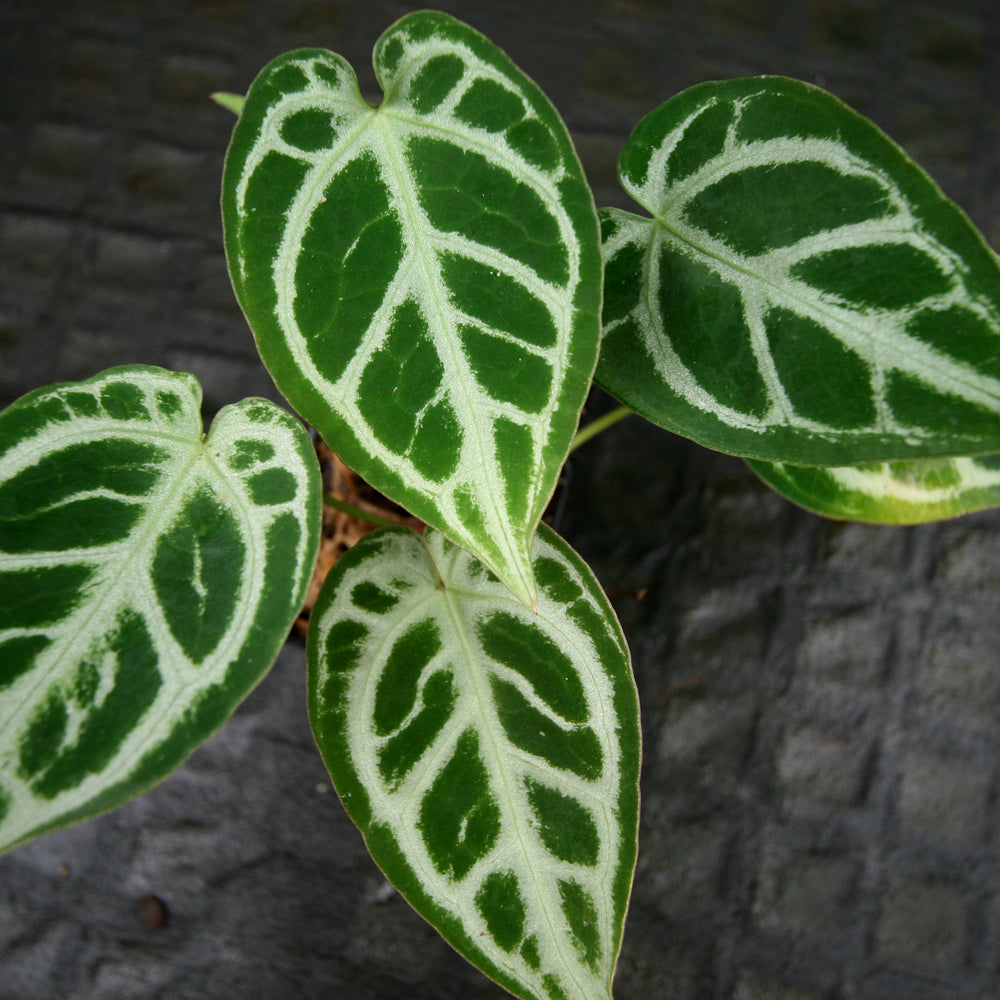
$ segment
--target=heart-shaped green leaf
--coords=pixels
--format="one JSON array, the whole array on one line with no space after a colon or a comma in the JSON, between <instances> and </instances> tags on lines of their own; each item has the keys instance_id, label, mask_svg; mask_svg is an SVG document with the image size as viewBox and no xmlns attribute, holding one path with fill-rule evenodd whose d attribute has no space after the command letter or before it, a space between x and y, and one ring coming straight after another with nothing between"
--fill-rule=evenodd
<instances>
[{"instance_id":1,"label":"heart-shaped green leaf","mask_svg":"<svg viewBox=\"0 0 1000 1000\"><path fill-rule=\"evenodd\" d=\"M747 463L768 485L797 504L828 517L889 524L913 524L949 518L1000 504L1000 454L972 457L927 459L844 467L807 467L751 460Z\"/></svg>"},{"instance_id":2,"label":"heart-shaped green leaf","mask_svg":"<svg viewBox=\"0 0 1000 1000\"><path fill-rule=\"evenodd\" d=\"M116 806L166 776L218 727L270 667L302 602L318 546L320 491L318 468L307 433L292 416L267 400L249 399L220 411L207 438L202 434L200 387L193 376L140 366L109 370L87 381L45 387L23 397L0 414L0 852L47 830Z\"/></svg>"},{"instance_id":3,"label":"heart-shaped green leaf","mask_svg":"<svg viewBox=\"0 0 1000 1000\"><path fill-rule=\"evenodd\" d=\"M529 543L565 458L596 363L600 335L601 269L599 233L592 197L564 126L545 96L490 41L447 15L420 11L397 22L378 41L373 62L386 99L376 108L361 98L353 69L339 56L319 49L287 53L265 68L248 92L227 156L222 193L226 248L235 291L253 329L262 358L282 392L351 467L382 492L480 557L530 606L534 599Z\"/></svg>"},{"instance_id":4,"label":"heart-shaped green leaf","mask_svg":"<svg viewBox=\"0 0 1000 1000\"><path fill-rule=\"evenodd\" d=\"M408 900L459 952L517 996L534 1000L607 1000L619 946L636 852L639 748L638 706L627 650L614 614L589 570L560 538L542 524L533 545L534 568L539 584L537 614L526 608L477 561L430 529L424 537L405 529L384 529L369 535L340 560L327 581L311 618L308 644L310 713L314 734L345 807L363 832L374 859Z\"/></svg>"},{"instance_id":5,"label":"heart-shaped green leaf","mask_svg":"<svg viewBox=\"0 0 1000 1000\"><path fill-rule=\"evenodd\" d=\"M896 459L995 452L1000 444L1000 265L963 213L880 130L830 95L805 83L779 78L756 78L696 85L641 120L623 151L619 167L622 184L653 218L612 210L602 211L606 267L605 330L597 382L652 421L724 452L806 465L837 465Z\"/></svg>"}]
</instances>

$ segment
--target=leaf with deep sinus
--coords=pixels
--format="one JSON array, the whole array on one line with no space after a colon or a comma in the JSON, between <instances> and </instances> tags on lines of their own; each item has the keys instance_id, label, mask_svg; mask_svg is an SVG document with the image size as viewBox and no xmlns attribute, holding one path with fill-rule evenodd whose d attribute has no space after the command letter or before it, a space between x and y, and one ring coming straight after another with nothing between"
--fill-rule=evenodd
<instances>
[{"instance_id":1,"label":"leaf with deep sinus","mask_svg":"<svg viewBox=\"0 0 1000 1000\"><path fill-rule=\"evenodd\" d=\"M250 88L227 155L223 187L225 243L232 280L264 361L280 390L353 469L383 493L481 558L529 605L535 600L529 553L532 534L557 481L593 372L600 340L601 267L599 230L592 198L564 125L543 94L490 41L447 15L423 12L405 17L380 37L373 62L386 97L377 108L362 99L353 70L340 56L321 50L301 50L282 56L265 68Z\"/></svg>"},{"instance_id":2,"label":"leaf with deep sinus","mask_svg":"<svg viewBox=\"0 0 1000 1000\"><path fill-rule=\"evenodd\" d=\"M905 525L945 519L994 506L1000 506L1000 453L973 457L925 459L841 467L807 467L751 460L747 463L767 484L790 500L814 512L829 517L877 523Z\"/></svg>"},{"instance_id":3,"label":"leaf with deep sinus","mask_svg":"<svg viewBox=\"0 0 1000 1000\"><path fill-rule=\"evenodd\" d=\"M533 562L539 584L537 614L526 608L480 563L430 528L423 537L407 529L381 529L365 537L331 572L312 615L308 641L309 707L314 735L346 808L365 836L370 853L402 894L464 956L518 997L540 1000L607 1000L619 947L635 858L638 812L639 727L637 698L624 639L606 599L586 565L544 524L534 538Z\"/></svg>"},{"instance_id":4,"label":"leaf with deep sinus","mask_svg":"<svg viewBox=\"0 0 1000 1000\"><path fill-rule=\"evenodd\" d=\"M309 438L299 421L266 399L248 399L220 411L207 437L202 434L201 388L193 376L144 366L111 369L89 380L36 389L0 413L0 852L55 827L107 810L145 790L173 770L220 725L270 667L302 602L319 543L320 476Z\"/></svg>"},{"instance_id":5,"label":"leaf with deep sinus","mask_svg":"<svg viewBox=\"0 0 1000 1000\"><path fill-rule=\"evenodd\" d=\"M653 217L602 210L606 276L602 354L596 377L602 386L650 420L722 452L805 465L842 465L898 459L991 453L1000 446L1000 265L967 218L889 138L835 98L805 83L772 77L702 84L681 94L640 121L621 155L618 172L626 189Z\"/></svg>"}]
</instances>

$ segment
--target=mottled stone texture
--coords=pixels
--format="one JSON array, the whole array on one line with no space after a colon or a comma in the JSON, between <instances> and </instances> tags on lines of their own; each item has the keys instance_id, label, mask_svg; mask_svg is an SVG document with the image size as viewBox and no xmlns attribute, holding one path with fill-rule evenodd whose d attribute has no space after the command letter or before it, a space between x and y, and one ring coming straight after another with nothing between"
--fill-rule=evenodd
<instances>
[{"instance_id":1,"label":"mottled stone texture","mask_svg":"<svg viewBox=\"0 0 1000 1000\"><path fill-rule=\"evenodd\" d=\"M939 526L903 530L824 523L769 494L738 461L703 451L632 419L577 454L562 529L611 591L632 644L644 715L643 815L637 881L615 995L621 1000L980 1000L1000 994L1000 516L989 512ZM375 97L369 50L376 37L408 4L315 0L6 0L0 17L0 405L46 381L87 376L115 363L144 362L191 370L204 382L208 411L248 394L274 394L228 286L221 249L218 184L231 118L206 99L213 89L241 91L268 57L298 45L326 45L348 56ZM0 999L5 1000L176 1000L497 998L502 994L456 957L383 882L331 790L307 729L302 647L289 643L275 669L223 730L160 788L111 814L42 839L0 860ZM575 3L470 0L443 6L491 35L553 96L574 134L601 204L626 204L613 178L616 153L635 119L686 84L718 76L779 72L822 84L874 118L910 150L964 206L995 246L1000 244L1000 7L987 1L889 3L878 0L591 0Z\"/></svg>"}]
</instances>

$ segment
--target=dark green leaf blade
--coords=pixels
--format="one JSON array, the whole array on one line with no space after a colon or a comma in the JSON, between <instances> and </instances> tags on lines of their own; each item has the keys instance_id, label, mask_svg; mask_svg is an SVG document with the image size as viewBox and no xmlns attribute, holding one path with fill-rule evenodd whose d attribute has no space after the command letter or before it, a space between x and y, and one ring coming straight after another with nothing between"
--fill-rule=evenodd
<instances>
[{"instance_id":1,"label":"dark green leaf blade","mask_svg":"<svg viewBox=\"0 0 1000 1000\"><path fill-rule=\"evenodd\" d=\"M592 198L565 127L544 95L490 41L447 15L421 11L401 19L375 46L375 68L386 98L376 109L361 98L353 70L341 57L318 49L292 52L271 63L250 87L227 156L222 195L226 249L236 293L254 332L262 358L282 392L352 468L383 492L481 558L530 606L534 592L529 555L531 539L565 458L595 366L600 337L601 269L598 226Z\"/></svg>"},{"instance_id":2,"label":"dark green leaf blade","mask_svg":"<svg viewBox=\"0 0 1000 1000\"><path fill-rule=\"evenodd\" d=\"M133 365L109 370L87 381L50 386L27 394L0 415L0 852L51 829L114 807L166 776L221 724L270 667L303 600L318 546L320 491L317 463L307 434L295 418L265 399L248 399L219 412L207 437L202 435L200 387L193 376Z\"/></svg>"},{"instance_id":3,"label":"dark green leaf blade","mask_svg":"<svg viewBox=\"0 0 1000 1000\"><path fill-rule=\"evenodd\" d=\"M313 612L308 643L310 716L315 737L346 808L360 828L376 862L415 908L464 956L518 997L543 1000L559 997L607 1000L621 938L636 850L639 748L638 705L625 642L612 610L589 570L563 541L543 524L536 535L532 556L540 590L536 614L526 608L480 563L429 528L425 537L404 529L383 529L366 536L331 572Z\"/></svg>"},{"instance_id":4,"label":"dark green leaf blade","mask_svg":"<svg viewBox=\"0 0 1000 1000\"><path fill-rule=\"evenodd\" d=\"M622 154L619 170L624 186L653 217L602 210L606 279L603 347L596 381L646 417L717 450L761 459L820 465L990 453L1000 444L1000 263L967 218L899 148L873 125L829 94L798 81L769 77L696 85L640 121Z\"/></svg>"}]
</instances>

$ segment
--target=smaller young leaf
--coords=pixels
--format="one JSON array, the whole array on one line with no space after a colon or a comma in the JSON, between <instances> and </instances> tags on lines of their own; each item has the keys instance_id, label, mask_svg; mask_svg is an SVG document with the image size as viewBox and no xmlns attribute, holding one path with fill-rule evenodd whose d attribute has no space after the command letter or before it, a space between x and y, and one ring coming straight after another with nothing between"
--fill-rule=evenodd
<instances>
[{"instance_id":1,"label":"smaller young leaf","mask_svg":"<svg viewBox=\"0 0 1000 1000\"><path fill-rule=\"evenodd\" d=\"M1000 443L1000 263L967 218L891 140L833 96L799 81L768 77L701 84L670 100L639 123L621 154L619 172L623 185L652 217L610 209L602 211L606 271L603 346L596 379L602 386L650 420L715 449L748 457L817 465L991 453Z\"/></svg>"},{"instance_id":2,"label":"smaller young leaf","mask_svg":"<svg viewBox=\"0 0 1000 1000\"><path fill-rule=\"evenodd\" d=\"M308 642L310 716L316 739L345 807L362 832L373 857L404 896L461 954L515 995L530 1000L609 998L635 861L638 808L639 727L637 698L625 642L612 610L589 570L556 534L542 524L534 541L533 563L539 586L537 614L526 608L480 563L437 533L388 528L371 533L342 558L327 579L311 618Z\"/></svg>"},{"instance_id":3,"label":"smaller young leaf","mask_svg":"<svg viewBox=\"0 0 1000 1000\"><path fill-rule=\"evenodd\" d=\"M0 414L0 852L48 830L111 808L140 793L172 771L221 724L270 667L303 599L317 551L320 504L319 472L308 436L295 418L269 401L250 398L220 411L206 439L202 432L200 387L193 376L141 365L108 370L87 381L54 385L29 393Z\"/></svg>"},{"instance_id":4,"label":"smaller young leaf","mask_svg":"<svg viewBox=\"0 0 1000 1000\"><path fill-rule=\"evenodd\" d=\"M1000 504L1000 454L973 457L930 459L841 467L806 467L750 460L748 464L763 481L790 500L812 511L828 517L877 523L907 525L949 518Z\"/></svg>"}]
</instances>

